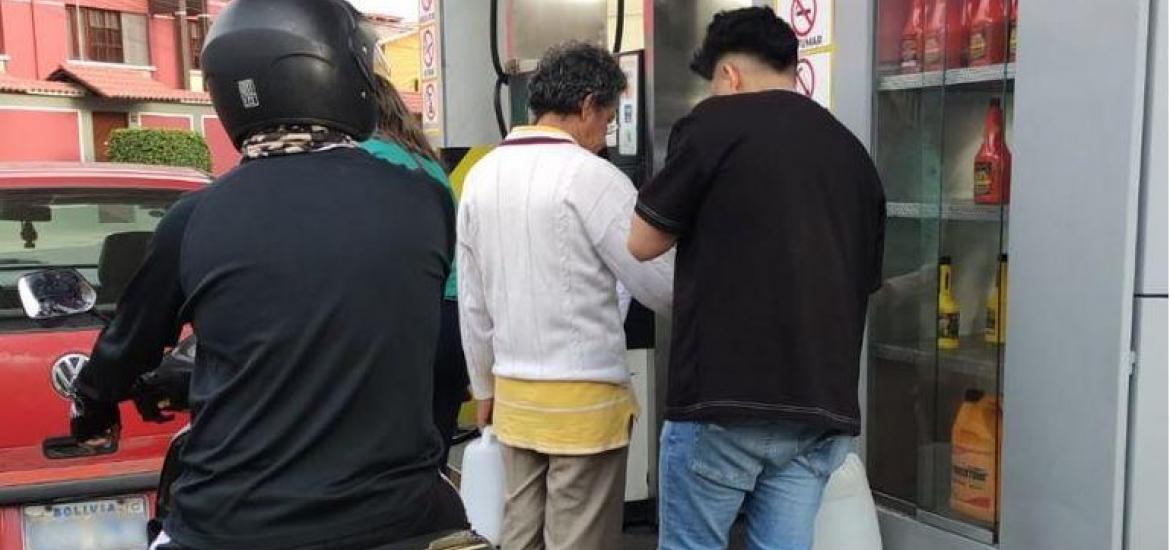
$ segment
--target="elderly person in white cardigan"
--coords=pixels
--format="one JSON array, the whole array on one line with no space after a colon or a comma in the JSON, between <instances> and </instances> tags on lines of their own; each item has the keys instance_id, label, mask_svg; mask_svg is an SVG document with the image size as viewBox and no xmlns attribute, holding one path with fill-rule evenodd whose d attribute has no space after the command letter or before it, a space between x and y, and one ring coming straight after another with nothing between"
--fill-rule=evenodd
<instances>
[{"instance_id":1,"label":"elderly person in white cardigan","mask_svg":"<svg viewBox=\"0 0 1170 550\"><path fill-rule=\"evenodd\" d=\"M501 546L509 550L541 549L606 550L620 547L625 466L630 427L638 407L630 388L618 291L619 282L641 303L660 313L667 311L672 297L673 257L641 265L626 248L637 190L621 171L596 155L604 146L607 125L613 118L626 79L611 55L595 46L573 43L549 50L531 80L529 103L536 125L515 128L498 147L478 162L466 179L458 217L459 300L464 348L481 425L491 422L504 447L506 502Z\"/></svg>"}]
</instances>

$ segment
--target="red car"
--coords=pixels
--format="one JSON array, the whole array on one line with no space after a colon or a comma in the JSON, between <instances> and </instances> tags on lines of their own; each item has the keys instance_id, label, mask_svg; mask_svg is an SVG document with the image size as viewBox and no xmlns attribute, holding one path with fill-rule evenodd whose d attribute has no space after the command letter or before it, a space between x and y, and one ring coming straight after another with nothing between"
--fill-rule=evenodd
<instances>
[{"instance_id":1,"label":"red car","mask_svg":"<svg viewBox=\"0 0 1170 550\"><path fill-rule=\"evenodd\" d=\"M75 268L85 275L98 291L98 311L108 315L143 258L148 240L167 209L184 193L206 186L209 176L195 170L119 164L38 164L0 165L0 549L47 550L51 549L104 550L146 547L146 523L152 511L159 468L172 434L186 423L185 415L163 424L143 422L131 404L122 405L123 432L116 450L101 456L72 457L60 452L53 439L68 434L68 390L74 376L86 361L103 322L94 315L45 322L26 319L15 285L19 277L28 272L55 267Z\"/></svg>"}]
</instances>

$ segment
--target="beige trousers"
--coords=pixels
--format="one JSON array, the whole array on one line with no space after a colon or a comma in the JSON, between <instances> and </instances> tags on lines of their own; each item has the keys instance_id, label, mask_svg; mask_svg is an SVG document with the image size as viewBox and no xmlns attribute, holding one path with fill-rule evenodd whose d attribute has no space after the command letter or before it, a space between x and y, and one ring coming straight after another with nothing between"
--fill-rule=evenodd
<instances>
[{"instance_id":1,"label":"beige trousers","mask_svg":"<svg viewBox=\"0 0 1170 550\"><path fill-rule=\"evenodd\" d=\"M622 529L627 447L598 454L578 456L550 455L503 445L506 499L501 539L501 550L613 550L619 548Z\"/></svg>"}]
</instances>

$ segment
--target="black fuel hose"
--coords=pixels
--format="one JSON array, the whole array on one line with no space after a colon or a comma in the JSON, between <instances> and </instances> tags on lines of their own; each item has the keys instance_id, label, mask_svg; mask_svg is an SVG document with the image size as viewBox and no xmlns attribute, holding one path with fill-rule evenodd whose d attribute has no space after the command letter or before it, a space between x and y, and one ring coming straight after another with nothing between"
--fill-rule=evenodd
<instances>
[{"instance_id":1,"label":"black fuel hose","mask_svg":"<svg viewBox=\"0 0 1170 550\"><path fill-rule=\"evenodd\" d=\"M498 22L499 0L491 0L489 20L490 27L489 33L491 61L497 76L494 86L493 99L493 106L500 137L507 137L507 126L501 101L503 86L508 85L508 77L504 70L500 59L498 37Z\"/></svg>"},{"instance_id":2,"label":"black fuel hose","mask_svg":"<svg viewBox=\"0 0 1170 550\"><path fill-rule=\"evenodd\" d=\"M499 0L491 0L490 5L489 26L490 53L492 64L497 76L493 94L493 106L497 124L501 138L507 135L507 127L502 104L502 88L508 84L508 77L504 70L499 56L498 35L498 22ZM613 53L620 53L624 31L625 13L625 0L617 0L616 7L617 12L613 45Z\"/></svg>"},{"instance_id":3,"label":"black fuel hose","mask_svg":"<svg viewBox=\"0 0 1170 550\"><path fill-rule=\"evenodd\" d=\"M613 44L613 53L616 54L621 52L622 41L624 32L625 10L624 8L625 0L617 0L616 5L616 17L615 30Z\"/></svg>"},{"instance_id":4,"label":"black fuel hose","mask_svg":"<svg viewBox=\"0 0 1170 550\"><path fill-rule=\"evenodd\" d=\"M508 130L503 111L502 104L502 90L506 82L506 77L498 77L494 87L493 99L495 116L501 139L506 137Z\"/></svg>"},{"instance_id":5,"label":"black fuel hose","mask_svg":"<svg viewBox=\"0 0 1170 550\"><path fill-rule=\"evenodd\" d=\"M500 58L498 47L498 16L499 0L491 0L490 5L490 13L489 17L490 29L489 27L490 52L492 64L497 76L506 76Z\"/></svg>"}]
</instances>

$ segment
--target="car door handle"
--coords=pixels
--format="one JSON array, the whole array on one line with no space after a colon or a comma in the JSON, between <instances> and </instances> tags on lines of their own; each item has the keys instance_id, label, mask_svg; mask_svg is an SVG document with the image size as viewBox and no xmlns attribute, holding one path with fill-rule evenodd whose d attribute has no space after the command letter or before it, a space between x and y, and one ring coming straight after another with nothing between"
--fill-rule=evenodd
<instances>
[{"instance_id":1,"label":"car door handle","mask_svg":"<svg viewBox=\"0 0 1170 550\"><path fill-rule=\"evenodd\" d=\"M42 443L42 450L45 457L49 459L63 459L80 458L104 455L116 452L118 448L117 439L112 439L109 444L97 447L86 446L82 445L71 435L45 438Z\"/></svg>"}]
</instances>

